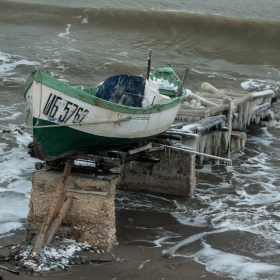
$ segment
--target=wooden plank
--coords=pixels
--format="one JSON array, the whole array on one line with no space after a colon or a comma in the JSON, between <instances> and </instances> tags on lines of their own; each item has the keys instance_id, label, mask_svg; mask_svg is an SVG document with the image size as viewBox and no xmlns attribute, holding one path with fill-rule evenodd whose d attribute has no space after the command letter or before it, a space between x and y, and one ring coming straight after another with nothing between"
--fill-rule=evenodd
<instances>
[{"instance_id":1,"label":"wooden plank","mask_svg":"<svg viewBox=\"0 0 280 280\"><path fill-rule=\"evenodd\" d=\"M39 233L36 238L35 244L32 251L33 254L39 254L43 245L45 240L45 236L48 229L52 220L57 207L57 205L64 190L65 185L68 177L69 175L74 162L74 160L70 159L68 159L66 164L65 166L56 190L53 197L46 217L41 228Z\"/></svg>"},{"instance_id":2,"label":"wooden plank","mask_svg":"<svg viewBox=\"0 0 280 280\"><path fill-rule=\"evenodd\" d=\"M151 148L147 150L147 152L151 152L163 150L166 148L163 146L159 146L157 147Z\"/></svg>"},{"instance_id":3,"label":"wooden plank","mask_svg":"<svg viewBox=\"0 0 280 280\"><path fill-rule=\"evenodd\" d=\"M72 197L66 197L66 199L62 205L61 209L59 211L57 216L50 227L46 234L45 241L45 245L49 245L51 242L54 236L66 215L71 205L72 205L73 199Z\"/></svg>"},{"instance_id":4,"label":"wooden plank","mask_svg":"<svg viewBox=\"0 0 280 280\"><path fill-rule=\"evenodd\" d=\"M134 154L148 149L152 148L152 143L150 143L146 145L138 148L134 149L128 151L128 154Z\"/></svg>"}]
</instances>

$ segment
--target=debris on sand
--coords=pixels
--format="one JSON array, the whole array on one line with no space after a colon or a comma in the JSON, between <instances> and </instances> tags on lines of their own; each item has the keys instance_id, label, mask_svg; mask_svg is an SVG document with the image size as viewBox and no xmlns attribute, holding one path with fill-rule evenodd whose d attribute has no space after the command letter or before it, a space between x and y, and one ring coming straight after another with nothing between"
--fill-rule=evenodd
<instances>
[{"instance_id":1,"label":"debris on sand","mask_svg":"<svg viewBox=\"0 0 280 280\"><path fill-rule=\"evenodd\" d=\"M98 253L96 254L104 253L104 250L97 247L91 245L86 242L75 242L77 243L68 244L66 245L62 244L54 246L44 246L38 255L36 253L32 253L33 246L31 245L14 246L9 248L17 248L7 256L2 256L1 261L9 262L15 266L17 271L23 271L31 275L35 273L40 273L58 269L67 270L72 266L89 264L105 262L113 262L116 260L102 260L101 258L97 258L93 259L86 256L77 255L76 252L83 251L88 251L91 253Z\"/></svg>"}]
</instances>

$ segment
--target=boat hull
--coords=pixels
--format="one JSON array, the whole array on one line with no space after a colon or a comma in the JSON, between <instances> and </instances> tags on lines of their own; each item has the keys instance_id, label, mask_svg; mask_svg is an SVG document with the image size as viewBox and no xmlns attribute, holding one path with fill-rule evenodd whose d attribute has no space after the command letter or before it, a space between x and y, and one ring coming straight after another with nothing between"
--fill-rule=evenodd
<instances>
[{"instance_id":1,"label":"boat hull","mask_svg":"<svg viewBox=\"0 0 280 280\"><path fill-rule=\"evenodd\" d=\"M33 148L36 156L38 158L49 161L70 156L75 155L83 154L91 152L96 149L108 148L116 148L119 146L135 143L151 138L151 136L146 137L132 138L108 137L92 134L94 133L88 133L65 126L60 128L58 132L56 127L52 128L40 129L40 131L34 132L34 142L35 144ZM52 125L52 123L47 121L40 120L38 124L43 126L47 125ZM36 123L37 119L34 118L33 122Z\"/></svg>"},{"instance_id":2,"label":"boat hull","mask_svg":"<svg viewBox=\"0 0 280 280\"><path fill-rule=\"evenodd\" d=\"M152 105L146 108L137 108L119 105L109 102L79 91L48 76L40 72L39 76L34 75L25 88L25 95L29 108L32 113L33 120L34 149L36 157L45 160L53 160L64 157L87 152L87 151L99 148L107 147L107 148L134 143L153 137L169 129L175 118L182 100L182 98L176 98L169 102L163 105Z\"/></svg>"}]
</instances>

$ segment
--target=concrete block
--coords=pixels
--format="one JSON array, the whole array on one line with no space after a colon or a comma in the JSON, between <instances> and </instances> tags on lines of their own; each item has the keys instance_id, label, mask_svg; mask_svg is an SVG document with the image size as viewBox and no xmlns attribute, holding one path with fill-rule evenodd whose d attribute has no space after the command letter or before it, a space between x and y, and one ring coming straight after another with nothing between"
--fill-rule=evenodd
<instances>
[{"instance_id":1,"label":"concrete block","mask_svg":"<svg viewBox=\"0 0 280 280\"><path fill-rule=\"evenodd\" d=\"M112 248L116 243L115 214L115 207L114 202L116 181L118 177L111 177L107 176L103 179L88 175L71 173L66 183L64 195L73 197L73 203L70 208L59 229L58 233L73 239L82 241L106 250ZM29 206L30 210L27 219L25 241L29 240L37 234L46 216L51 200L61 176L60 172L40 170L35 172L32 177L32 188Z\"/></svg>"},{"instance_id":2,"label":"concrete block","mask_svg":"<svg viewBox=\"0 0 280 280\"><path fill-rule=\"evenodd\" d=\"M164 150L151 153L153 156L160 159L160 163L151 163L137 162L135 161L124 164L124 165L121 171L121 176L117 183L117 187L121 189L147 190L151 192L172 195L176 195L186 197L191 197L195 189L196 182L195 163L195 155L188 154L188 153L172 149L166 148Z\"/></svg>"}]
</instances>

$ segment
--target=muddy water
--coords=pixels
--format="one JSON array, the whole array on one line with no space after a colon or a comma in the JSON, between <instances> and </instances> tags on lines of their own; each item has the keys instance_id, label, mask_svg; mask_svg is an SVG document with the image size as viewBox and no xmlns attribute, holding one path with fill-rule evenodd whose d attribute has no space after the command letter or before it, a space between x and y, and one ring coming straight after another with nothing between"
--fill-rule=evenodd
<instances>
[{"instance_id":1,"label":"muddy water","mask_svg":"<svg viewBox=\"0 0 280 280\"><path fill-rule=\"evenodd\" d=\"M97 1L93 0L73 1L49 1L47 6L44 1L24 0L20 1L0 1L0 131L23 122L26 104L21 92L24 82L34 66L69 84L94 84L113 74L137 74L146 73L147 53L149 48L153 49L152 67L159 67L170 61L177 74L182 77L185 67L190 68L187 87L195 93L203 82L207 81L218 87L252 90L273 89L278 95L280 62L280 23L279 19L280 1L245 0L241 1L191 1L145 1L140 2L122 1ZM179 236L162 228L160 233L164 238L154 244L170 241L169 252L193 259L205 265L207 269L219 275L230 276L236 279L280 279L280 242L279 148L279 126L270 127L252 126L248 128L248 139L244 153L236 154L232 167L219 165L205 165L203 169L197 171L197 189L193 198L188 200L140 193L117 192L116 209L129 208L143 211L148 210L171 213L180 224L201 227L202 233L193 235L186 232ZM31 134L0 134L0 206L0 236L14 229L24 227L24 220L27 215L31 184L28 179L34 168L34 160L27 155L27 145L31 140ZM276 113L280 110L277 101L271 109ZM206 226L209 230L204 232Z\"/></svg>"}]
</instances>

